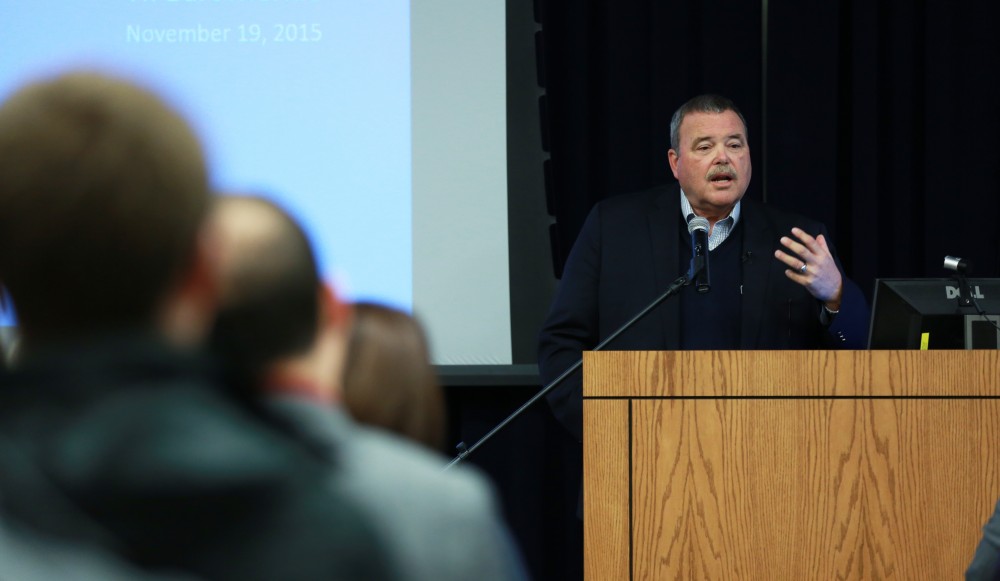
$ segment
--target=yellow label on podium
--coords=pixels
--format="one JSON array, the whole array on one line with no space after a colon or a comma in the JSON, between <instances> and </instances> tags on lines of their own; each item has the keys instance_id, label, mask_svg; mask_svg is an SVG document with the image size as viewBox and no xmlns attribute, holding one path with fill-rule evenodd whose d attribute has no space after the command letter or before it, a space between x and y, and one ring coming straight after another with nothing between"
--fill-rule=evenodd
<instances>
[{"instance_id":1,"label":"yellow label on podium","mask_svg":"<svg viewBox=\"0 0 1000 581\"><path fill-rule=\"evenodd\" d=\"M929 332L925 332L921 334L920 350L928 350L929 340Z\"/></svg>"}]
</instances>

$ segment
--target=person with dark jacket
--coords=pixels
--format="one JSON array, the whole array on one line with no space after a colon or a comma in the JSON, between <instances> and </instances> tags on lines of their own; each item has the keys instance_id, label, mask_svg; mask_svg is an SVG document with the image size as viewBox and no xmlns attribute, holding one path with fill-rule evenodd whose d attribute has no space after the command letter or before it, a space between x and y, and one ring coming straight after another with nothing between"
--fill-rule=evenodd
<instances>
[{"instance_id":1,"label":"person with dark jacket","mask_svg":"<svg viewBox=\"0 0 1000 581\"><path fill-rule=\"evenodd\" d=\"M571 252L539 340L539 366L543 383L551 382L582 358L582 352L593 348L660 296L687 269L692 250L687 223L695 215L709 222L710 291L699 294L689 287L657 308L606 347L615 350L863 348L870 311L861 290L847 278L822 223L743 198L752 173L746 126L742 114L729 99L711 94L693 98L678 109L671 122L670 166L679 183L602 201L591 211ZM549 403L560 422L582 442L582 403L581 374L577 372L548 394Z\"/></svg>"},{"instance_id":2,"label":"person with dark jacket","mask_svg":"<svg viewBox=\"0 0 1000 581\"><path fill-rule=\"evenodd\" d=\"M983 535L976 548L971 561L965 573L966 581L993 581L1000 580L1000 502L998 502L993 513L983 527Z\"/></svg>"},{"instance_id":3,"label":"person with dark jacket","mask_svg":"<svg viewBox=\"0 0 1000 581\"><path fill-rule=\"evenodd\" d=\"M16 92L0 106L0 275L18 317L19 353L13 371L0 380L0 519L20 530L116 559L141 572L211 579L391 579L395 573L365 512L339 492L328 462L296 443L248 401L226 392L200 346L215 318L217 299L214 239L206 220L212 197L200 144L188 124L156 95L129 82L96 73L70 73L37 81Z\"/></svg>"}]
</instances>

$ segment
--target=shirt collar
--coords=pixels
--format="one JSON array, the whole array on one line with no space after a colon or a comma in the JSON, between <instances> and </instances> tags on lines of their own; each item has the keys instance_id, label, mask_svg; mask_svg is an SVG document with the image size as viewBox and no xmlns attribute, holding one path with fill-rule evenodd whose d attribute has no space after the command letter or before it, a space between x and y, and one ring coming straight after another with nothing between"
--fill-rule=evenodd
<instances>
[{"instance_id":1,"label":"shirt collar","mask_svg":"<svg viewBox=\"0 0 1000 581\"><path fill-rule=\"evenodd\" d=\"M693 209L682 189L680 189L680 196L682 217L686 222L689 216L694 213ZM729 216L728 216L722 220L726 220L732 217L732 226L735 226L739 222L741 207L741 201L737 201Z\"/></svg>"}]
</instances>

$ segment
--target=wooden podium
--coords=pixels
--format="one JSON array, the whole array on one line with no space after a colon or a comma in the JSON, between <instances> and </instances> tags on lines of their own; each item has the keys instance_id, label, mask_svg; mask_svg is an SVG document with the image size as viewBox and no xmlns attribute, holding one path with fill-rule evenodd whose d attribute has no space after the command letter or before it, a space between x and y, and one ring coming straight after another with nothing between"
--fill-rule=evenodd
<instances>
[{"instance_id":1,"label":"wooden podium","mask_svg":"<svg viewBox=\"0 0 1000 581\"><path fill-rule=\"evenodd\" d=\"M674 352L589 352L584 354L584 487L585 575L588 580L787 579L961 579L1000 493L1000 351L678 351Z\"/></svg>"}]
</instances>

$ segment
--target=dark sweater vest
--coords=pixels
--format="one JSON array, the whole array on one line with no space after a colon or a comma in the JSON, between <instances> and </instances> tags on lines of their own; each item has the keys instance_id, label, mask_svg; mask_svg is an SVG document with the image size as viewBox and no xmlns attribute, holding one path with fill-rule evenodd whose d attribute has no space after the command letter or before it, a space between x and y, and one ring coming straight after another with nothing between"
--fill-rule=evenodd
<instances>
[{"instance_id":1,"label":"dark sweater vest","mask_svg":"<svg viewBox=\"0 0 1000 581\"><path fill-rule=\"evenodd\" d=\"M680 328L681 332L680 343L682 350L722 350L739 348L741 339L742 222L739 222L724 242L709 253L710 278L710 291L706 293L697 293L693 284L684 288L680 295ZM681 264L690 264L691 250L691 240L686 225L681 231L682 242L679 246L681 253Z\"/></svg>"}]
</instances>

